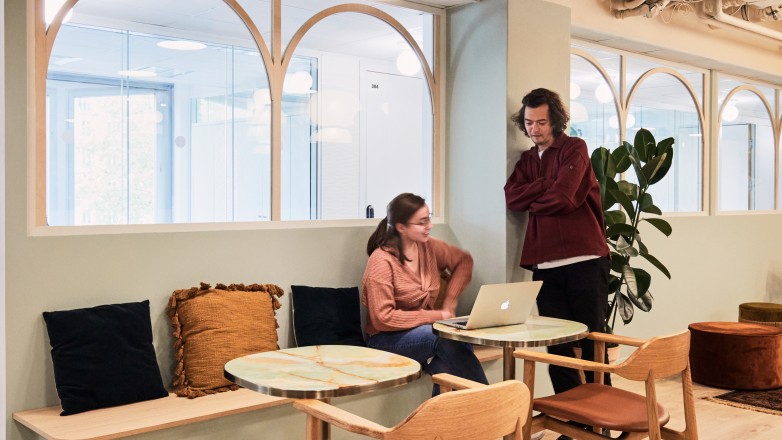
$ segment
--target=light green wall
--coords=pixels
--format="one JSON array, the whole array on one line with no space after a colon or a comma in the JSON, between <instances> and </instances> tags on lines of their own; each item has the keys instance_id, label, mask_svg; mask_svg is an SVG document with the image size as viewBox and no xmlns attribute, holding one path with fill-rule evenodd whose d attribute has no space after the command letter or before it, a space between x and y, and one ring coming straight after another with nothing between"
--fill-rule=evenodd
<instances>
[{"instance_id":1,"label":"light green wall","mask_svg":"<svg viewBox=\"0 0 782 440\"><path fill-rule=\"evenodd\" d=\"M27 95L25 0L7 0L6 5L6 42L6 74L5 93L8 128L6 139L5 196L7 215L6 244L7 266L5 325L9 331L6 341L6 439L36 438L31 432L12 421L11 412L50 405L58 403L42 312L150 299L154 341L165 383L170 384L173 368L171 333L164 308L172 291L197 285L202 281L210 283L274 283L289 291L292 284L339 287L358 285L366 262L365 245L375 223L359 227L332 227L297 229L63 236L57 237L30 237L27 231L27 111ZM303 438L304 418L288 406L257 413L246 414L142 436L146 438L251 438L275 438ZM431 393L431 382L425 378L411 385L368 395L337 400L340 405L381 423L390 424L398 422ZM283 348L291 345L289 293L281 299L283 306L277 313L279 342ZM447 225L436 225L433 234L452 242L460 242ZM499 362L488 364L490 379L499 380ZM335 429L335 439L351 437Z\"/></svg>"},{"instance_id":2,"label":"light green wall","mask_svg":"<svg viewBox=\"0 0 782 440\"><path fill-rule=\"evenodd\" d=\"M505 181L504 168L506 141L506 57L508 18L507 0L496 0L457 8L448 15L448 41L447 128L446 141L449 148L446 160L446 198L449 223L462 245L471 252L475 260L481 263L473 272L473 286L505 281L505 205L502 187ZM470 313L464 306L472 303L477 291L473 289L464 293L470 300L462 303L461 313Z\"/></svg>"},{"instance_id":3,"label":"light green wall","mask_svg":"<svg viewBox=\"0 0 782 440\"><path fill-rule=\"evenodd\" d=\"M520 109L523 96L534 89L542 87L555 91L561 95L564 103L569 101L569 91L570 9L544 1L509 2L508 7L509 15L507 56L508 60L508 74L506 104L506 135L505 178L510 175L522 152L530 148L532 143L509 119L509 115L515 114ZM527 222L527 213L514 213L507 210L505 227L507 231L506 269L509 275L507 280L514 281L530 279L531 273L519 267L523 237Z\"/></svg>"},{"instance_id":4,"label":"light green wall","mask_svg":"<svg viewBox=\"0 0 782 440\"><path fill-rule=\"evenodd\" d=\"M170 342L170 332L163 311L171 291L204 282L272 282L288 290L293 283L336 286L357 285L363 270L365 241L373 227L334 227L318 229L172 233L58 237L28 237L26 228L27 152L27 87L24 0L7 0L6 4L6 138L5 183L7 279L6 283L7 439L35 438L10 419L10 412L57 402L42 311L83 307L114 302L151 299L154 333L164 374L170 378L171 358L164 353ZM519 137L506 119L526 89L543 84L566 94L568 78L566 37L569 8L543 1L487 0L451 11L448 101L452 114L447 127L447 226L437 226L436 234L470 249L476 259L477 282L523 277L516 269L520 229L506 213L501 188L512 165L528 141ZM670 218L674 233L666 240L651 230L643 235L647 245L671 269L673 280L654 274L652 287L656 300L652 313L640 315L624 333L641 337L676 331L697 320L735 320L739 302L769 300L782 301L781 215L772 214L745 216L698 216ZM302 438L304 418L287 407L213 421L148 435L144 438ZM429 384L424 379L415 384L366 396L342 399L336 403L382 423L394 423L428 395ZM291 339L287 295L279 312L281 346ZM490 364L490 379L498 380L498 361ZM334 438L346 438L336 429ZM474 296L476 282L468 290ZM509 39L502 35L510 27Z\"/></svg>"}]
</instances>

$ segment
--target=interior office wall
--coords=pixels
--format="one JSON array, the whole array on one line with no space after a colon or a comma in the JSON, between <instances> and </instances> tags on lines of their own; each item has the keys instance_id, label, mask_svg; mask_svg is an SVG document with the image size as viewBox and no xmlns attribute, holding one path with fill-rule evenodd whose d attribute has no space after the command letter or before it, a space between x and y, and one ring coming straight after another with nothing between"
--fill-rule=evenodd
<instances>
[{"instance_id":1,"label":"interior office wall","mask_svg":"<svg viewBox=\"0 0 782 440\"><path fill-rule=\"evenodd\" d=\"M0 98L0 317L5 317L5 300L6 296L5 277L6 258L5 253L5 199L4 195L5 179L5 100ZM4 318L0 327L0 414L5 414L6 410L6 374L6 345L5 340L6 330ZM5 87L5 57L4 44L5 38L4 11L5 1L0 0L0 87ZM0 439L5 439L5 430L0 430Z\"/></svg>"},{"instance_id":2,"label":"interior office wall","mask_svg":"<svg viewBox=\"0 0 782 440\"><path fill-rule=\"evenodd\" d=\"M507 131L506 176L510 175L522 152L530 148L534 144L509 119L509 115L516 113L520 109L522 97L533 89L544 87L559 93L564 103L569 101L570 68L570 9L545 1L535 1L515 2L511 1L508 5L509 14L508 37L508 70L506 122ZM506 266L514 281L532 277L530 272L519 267L523 238L527 222L527 214L507 211L507 226L508 248Z\"/></svg>"},{"instance_id":3,"label":"interior office wall","mask_svg":"<svg viewBox=\"0 0 782 440\"><path fill-rule=\"evenodd\" d=\"M526 213L511 213L506 210L503 187L522 150L528 149L532 144L509 120L509 115L519 110L522 96L534 88L543 87L558 91L567 101L569 89L569 66L570 26L569 9L546 1L525 1L485 0L481 3L464 6L449 12L448 19L447 147L447 195L449 224L463 246L471 252L476 262L473 285L531 279L531 273L519 267L521 244L526 221ZM541 365L536 375L536 390L544 394L552 392L545 366ZM464 295L476 295L473 290ZM472 304L472 299L461 304Z\"/></svg>"},{"instance_id":4,"label":"interior office wall","mask_svg":"<svg viewBox=\"0 0 782 440\"><path fill-rule=\"evenodd\" d=\"M651 19L636 17L621 19L615 18L604 0L547 0L571 8L573 34L578 37L597 42L609 39L612 47L686 63L702 61L719 70L733 69L746 76L755 71L782 77L782 59L779 55L780 41L739 29L701 16L698 3L688 14L679 13L670 8L664 11L665 19L661 16Z\"/></svg>"},{"instance_id":5,"label":"interior office wall","mask_svg":"<svg viewBox=\"0 0 782 440\"><path fill-rule=\"evenodd\" d=\"M18 110L6 114L7 126L20 128L6 133L5 184L6 328L13 329L6 337L6 432L10 439L31 439L36 437L10 420L10 412L56 403L48 345L41 311L151 299L155 339L161 348L169 344L170 332L163 310L170 291L201 282L270 282L288 288L291 283L338 286L357 285L365 263L364 246L372 226L292 230L269 230L56 237L28 237L27 232L27 117L27 56L24 38L6 38L5 47L7 57L5 87L7 108ZM677 330L696 320L736 320L738 302L757 300L782 301L782 259L778 252L782 240L780 214L739 216L694 216L669 218L674 231L670 238L661 238L650 230L644 240L673 273L671 282L655 274L652 287L656 300L652 313L640 313L625 334L644 336ZM146 439L183 438L257 438L259 431L270 438L303 438L304 418L286 407L226 418L140 437ZM400 418L411 409L404 403L426 398L425 386L417 385L344 400L346 407L380 421ZM492 106L482 111L492 112L496 103L501 115L473 118L468 128L485 139L500 137L499 144L505 143L510 129L507 121L508 93L493 91ZM467 193L461 202L450 186L448 205L462 203L461 210L485 210L495 217L487 220L502 234L507 222L501 194ZM506 249L518 241L506 236L500 244L492 237L487 245L475 244L474 257L496 251L503 255L496 260L477 258L476 272L500 278L515 261L505 257ZM492 180L491 187L504 183L503 167L512 158L503 146L500 151L490 150L485 164L466 170L475 173L497 173L474 177ZM475 215L464 220L448 219L454 229L437 225L435 234L470 248L467 238L480 219ZM8 35L26 35L26 0L9 0L5 5ZM278 312L281 346L290 342L289 298L282 297L283 308ZM493 24L509 19L501 4L507 0L487 0L464 8L492 8ZM448 156L459 154L459 144L448 128ZM447 171L449 183L468 175ZM463 85L491 90L493 84ZM467 157L462 165L448 161L448 167L468 166ZM161 367L170 370L170 360L161 359ZM573 8L572 19L576 25L581 19ZM459 210L448 210L447 216L457 217ZM465 34L460 44L469 44L470 36ZM487 197L498 197L483 209ZM336 429L335 438L346 438ZM447 93L457 93L452 84ZM770 69L777 60L768 59ZM471 12L480 18L480 9ZM569 6L578 8L580 0ZM478 26L465 21L463 26Z\"/></svg>"},{"instance_id":6,"label":"interior office wall","mask_svg":"<svg viewBox=\"0 0 782 440\"><path fill-rule=\"evenodd\" d=\"M681 215L666 216L674 231L668 239L651 228L640 230L651 252L667 266L672 275L671 281L650 266L646 268L652 275L651 291L656 299L651 313L638 312L630 326L617 325L617 332L640 337L646 337L685 329L688 323L700 321L736 321L738 314L738 305L743 302L758 301L782 302L782 259L778 251L782 237L782 212L748 213L738 215ZM723 71L753 76L778 77L782 84L782 58L778 53L779 42L697 17L694 13L688 16L674 14L668 25L660 19L630 18L622 20L615 19L600 0L550 0L571 9L573 33L598 41L609 38L612 45L618 45L616 37L623 38L623 49L678 61L700 57L709 59ZM712 143L710 171L716 174L716 148Z\"/></svg>"},{"instance_id":7,"label":"interior office wall","mask_svg":"<svg viewBox=\"0 0 782 440\"><path fill-rule=\"evenodd\" d=\"M624 328L619 324L617 332L639 337L647 337L685 329L689 323L704 321L738 321L738 304L756 301L782 303L782 256L779 252L782 241L782 213L714 216L692 216L667 218L673 229L672 235L666 238L651 228L641 229L645 242L653 254L668 267L672 275L671 281L647 267L652 276L651 290L654 295L654 306L649 313L637 312L633 322Z\"/></svg>"},{"instance_id":8,"label":"interior office wall","mask_svg":"<svg viewBox=\"0 0 782 440\"><path fill-rule=\"evenodd\" d=\"M446 134L446 208L450 226L464 248L470 251L476 263L472 286L506 281L505 269L506 265L505 202L502 190L505 180L504 169L506 150L508 0L492 0L453 9L448 15L448 26ZM474 289L463 294L470 299L462 302L459 312L470 313L468 307L473 301L478 289Z\"/></svg>"},{"instance_id":9,"label":"interior office wall","mask_svg":"<svg viewBox=\"0 0 782 440\"><path fill-rule=\"evenodd\" d=\"M366 261L366 241L377 224L294 229L92 235L47 237L28 235L28 151L32 109L27 98L33 88L27 70L30 53L25 39L30 21L26 0L9 0L5 4L8 38L4 41L8 61L4 86L7 105L15 111L7 113L7 126L16 128L6 133L5 189L6 217L5 251L7 267L5 325L12 330L5 339L7 357L4 430L10 440L38 438L11 420L11 412L57 404L58 398L55 389L47 334L41 312L88 307L103 304L150 300L154 339L164 380L170 385L173 369L171 330L164 309L173 290L199 285L201 281L211 283L274 283L289 291L292 284L339 287L359 285ZM264 411L263 415L252 413L146 435L138 438L215 438L256 439L261 432L263 438L303 438L305 417L288 406ZM344 400L345 407L382 423L397 422L432 392L424 380L411 386ZM292 343L289 293L281 299L283 307L277 311L279 346L286 347ZM446 225L436 225L433 234L453 240L454 236ZM345 438L342 434L335 433L334 439Z\"/></svg>"}]
</instances>

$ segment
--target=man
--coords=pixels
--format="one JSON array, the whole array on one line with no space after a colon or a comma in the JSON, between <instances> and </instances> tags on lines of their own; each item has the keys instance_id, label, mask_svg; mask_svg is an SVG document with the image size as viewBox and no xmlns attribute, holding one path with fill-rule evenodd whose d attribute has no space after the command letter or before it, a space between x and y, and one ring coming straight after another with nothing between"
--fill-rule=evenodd
<instances>
[{"instance_id":1,"label":"man","mask_svg":"<svg viewBox=\"0 0 782 440\"><path fill-rule=\"evenodd\" d=\"M590 331L605 331L610 263L603 218L599 185L593 172L585 143L582 139L568 136L564 132L570 118L557 93L541 88L532 91L523 98L521 110L510 119L533 141L534 146L522 154L505 186L506 203L509 210L530 213L522 251L521 266L533 271L533 279L544 281L536 302L540 315L577 321L586 324ZM578 372L568 368L549 366L549 373L556 393L564 392L580 384ZM549 353L574 357L573 346L581 346L583 359L594 359L593 342L584 340L579 343L548 346ZM592 372L586 372L587 382L593 382Z\"/></svg>"}]
</instances>

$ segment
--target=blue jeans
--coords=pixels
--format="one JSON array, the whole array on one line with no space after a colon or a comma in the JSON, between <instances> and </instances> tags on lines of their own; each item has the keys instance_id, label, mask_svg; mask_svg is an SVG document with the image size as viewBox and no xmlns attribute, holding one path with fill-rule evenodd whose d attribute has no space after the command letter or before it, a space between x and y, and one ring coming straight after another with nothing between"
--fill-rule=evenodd
<instances>
[{"instance_id":1,"label":"blue jeans","mask_svg":"<svg viewBox=\"0 0 782 440\"><path fill-rule=\"evenodd\" d=\"M431 375L439 373L447 373L485 384L489 384L483 369L474 353L471 344L441 338L432 333L432 325L422 325L409 330L393 332L381 332L369 337L367 345L372 348L395 353L415 360L421 363L423 369ZM432 396L439 394L439 385L434 384Z\"/></svg>"}]
</instances>

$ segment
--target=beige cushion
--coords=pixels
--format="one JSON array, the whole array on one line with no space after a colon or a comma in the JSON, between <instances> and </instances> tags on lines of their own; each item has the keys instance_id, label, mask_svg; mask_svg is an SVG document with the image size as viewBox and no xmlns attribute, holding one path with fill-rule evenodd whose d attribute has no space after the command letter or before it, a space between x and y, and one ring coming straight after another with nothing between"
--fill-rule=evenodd
<instances>
[{"instance_id":1,"label":"beige cushion","mask_svg":"<svg viewBox=\"0 0 782 440\"><path fill-rule=\"evenodd\" d=\"M253 353L279 349L275 311L281 306L277 298L285 293L280 287L271 284L246 286L242 284L223 285L218 283L214 289L202 282L201 286L174 291L169 301L168 313L173 329L176 364L174 383L174 392L179 396L192 398L239 388L234 383L224 378L223 373L224 364L232 359Z\"/></svg>"}]
</instances>

